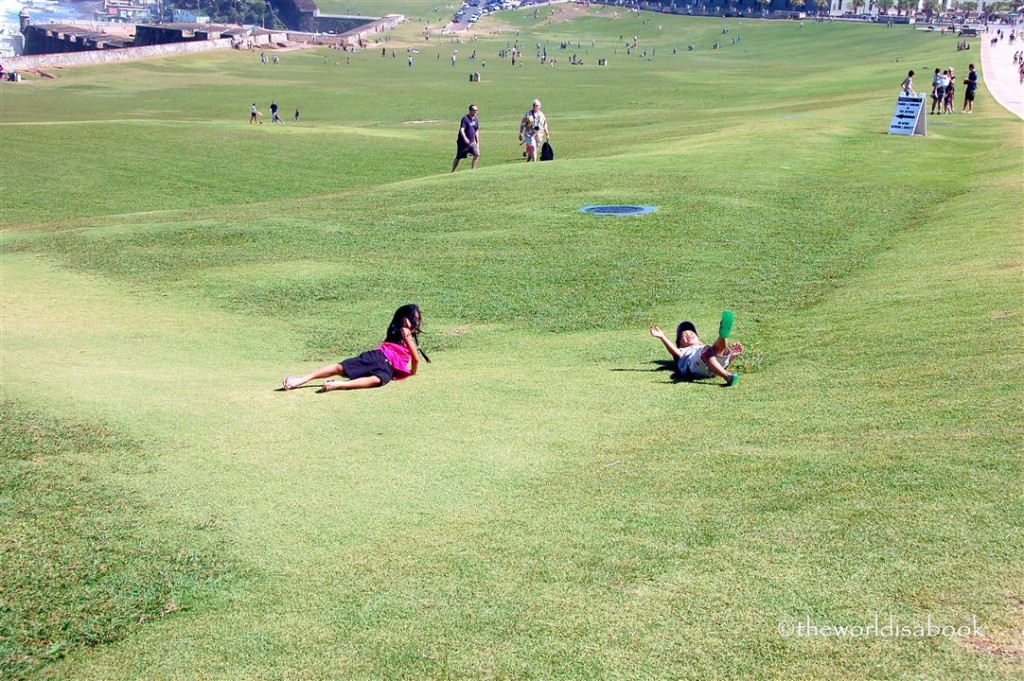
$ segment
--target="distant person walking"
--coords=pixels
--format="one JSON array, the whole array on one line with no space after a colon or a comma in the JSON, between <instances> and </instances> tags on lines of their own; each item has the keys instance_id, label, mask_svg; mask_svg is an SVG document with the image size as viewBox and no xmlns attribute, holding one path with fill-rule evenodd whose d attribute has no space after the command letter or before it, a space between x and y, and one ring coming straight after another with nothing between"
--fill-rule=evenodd
<instances>
[{"instance_id":1,"label":"distant person walking","mask_svg":"<svg viewBox=\"0 0 1024 681\"><path fill-rule=\"evenodd\" d=\"M272 123L283 123L283 121L280 117L279 112L279 106L276 101L272 101L271 107L270 107L272 115Z\"/></svg>"},{"instance_id":2,"label":"distant person walking","mask_svg":"<svg viewBox=\"0 0 1024 681\"><path fill-rule=\"evenodd\" d=\"M541 110L542 102L538 99L534 99L531 110L525 113L521 121L519 132L519 140L527 145L525 154L527 162L538 160L538 152L541 145L548 137L548 127L545 114Z\"/></svg>"},{"instance_id":3,"label":"distant person walking","mask_svg":"<svg viewBox=\"0 0 1024 681\"><path fill-rule=\"evenodd\" d=\"M913 77L916 73L911 69L901 84L902 93L906 96L916 96L916 93L913 88Z\"/></svg>"},{"instance_id":4,"label":"distant person walking","mask_svg":"<svg viewBox=\"0 0 1024 681\"><path fill-rule=\"evenodd\" d=\"M973 113L973 106L975 98L975 94L978 84L978 77L974 64L969 64L969 72L967 77L964 81L965 87L964 99L962 113L969 114Z\"/></svg>"},{"instance_id":5,"label":"distant person walking","mask_svg":"<svg viewBox=\"0 0 1024 681\"><path fill-rule=\"evenodd\" d=\"M480 142L478 112L477 105L471 104L466 115L462 117L457 138L457 150L451 172L455 172L461 159L472 156L471 170L476 168L480 157Z\"/></svg>"},{"instance_id":6,"label":"distant person walking","mask_svg":"<svg viewBox=\"0 0 1024 681\"><path fill-rule=\"evenodd\" d=\"M250 117L249 124L258 123L258 117L260 116L260 112L258 110L256 103L252 103L250 111Z\"/></svg>"},{"instance_id":7,"label":"distant person walking","mask_svg":"<svg viewBox=\"0 0 1024 681\"><path fill-rule=\"evenodd\" d=\"M294 117L295 122L299 122L300 120L300 108L297 106L295 110Z\"/></svg>"}]
</instances>

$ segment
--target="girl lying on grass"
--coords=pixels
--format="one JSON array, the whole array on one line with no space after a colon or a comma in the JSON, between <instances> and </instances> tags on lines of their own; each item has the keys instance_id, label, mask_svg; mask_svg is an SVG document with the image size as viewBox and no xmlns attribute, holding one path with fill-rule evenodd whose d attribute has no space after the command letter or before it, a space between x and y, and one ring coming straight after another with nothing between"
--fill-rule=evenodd
<instances>
[{"instance_id":1,"label":"girl lying on grass","mask_svg":"<svg viewBox=\"0 0 1024 681\"><path fill-rule=\"evenodd\" d=\"M717 376L724 380L726 386L735 386L739 380L739 375L726 371L733 359L742 352L743 348L739 342L727 348L727 340L731 332L734 320L734 314L727 310L722 313L717 340L711 345L703 344L692 322L686 321L679 324L674 345L657 326L651 326L650 334L660 340L676 362L678 371L684 381L690 381Z\"/></svg>"},{"instance_id":2,"label":"girl lying on grass","mask_svg":"<svg viewBox=\"0 0 1024 681\"><path fill-rule=\"evenodd\" d=\"M418 347L417 338L421 323L421 312L417 305L409 304L397 309L386 333L385 341L375 349L365 352L358 356L319 368L306 375L286 377L283 382L283 390L292 390L312 380L334 376L343 376L350 380L344 381L328 379L322 384L320 392L327 392L338 389L347 390L383 386L393 379L402 380L416 373L421 353ZM424 353L424 359L429 360Z\"/></svg>"}]
</instances>

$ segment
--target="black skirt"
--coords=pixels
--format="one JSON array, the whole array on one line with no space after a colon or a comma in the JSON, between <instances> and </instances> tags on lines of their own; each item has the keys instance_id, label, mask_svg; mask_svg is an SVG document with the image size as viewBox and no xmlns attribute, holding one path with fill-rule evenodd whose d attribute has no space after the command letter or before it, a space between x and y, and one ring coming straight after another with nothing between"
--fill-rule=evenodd
<instances>
[{"instance_id":1,"label":"black skirt","mask_svg":"<svg viewBox=\"0 0 1024 681\"><path fill-rule=\"evenodd\" d=\"M350 379L354 379L369 376L377 376L381 381L381 385L385 385L393 379L393 368L382 351L377 348L363 353L355 357L343 360L341 363L345 376Z\"/></svg>"}]
</instances>

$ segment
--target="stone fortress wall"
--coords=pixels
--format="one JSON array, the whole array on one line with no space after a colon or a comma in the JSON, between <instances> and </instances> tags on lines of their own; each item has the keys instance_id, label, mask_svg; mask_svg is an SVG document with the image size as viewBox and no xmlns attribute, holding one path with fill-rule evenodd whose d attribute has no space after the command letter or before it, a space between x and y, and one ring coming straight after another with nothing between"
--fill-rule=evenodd
<instances>
[{"instance_id":1,"label":"stone fortress wall","mask_svg":"<svg viewBox=\"0 0 1024 681\"><path fill-rule=\"evenodd\" d=\"M98 64L192 53L229 48L240 43L271 47L317 43L355 45L360 41L395 27L405 20L403 15L389 15L381 18L349 16L321 15L312 0L279 0L284 13L298 24L296 32L259 29L246 30L240 27L193 26L194 31L180 25L176 27L182 35L163 44L148 44L136 47L119 36L109 35L91 22L81 26L72 24L25 26L26 44L47 45L53 52L24 55L5 59L4 70L11 71ZM147 27L140 25L135 28L137 34ZM168 26L156 25L154 29Z\"/></svg>"}]
</instances>

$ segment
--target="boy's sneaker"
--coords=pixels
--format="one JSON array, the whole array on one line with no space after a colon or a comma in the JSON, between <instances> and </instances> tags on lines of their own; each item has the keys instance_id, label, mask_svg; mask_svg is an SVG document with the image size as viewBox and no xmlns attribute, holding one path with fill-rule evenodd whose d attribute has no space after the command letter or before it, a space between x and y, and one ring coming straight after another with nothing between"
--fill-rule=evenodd
<instances>
[{"instance_id":1,"label":"boy's sneaker","mask_svg":"<svg viewBox=\"0 0 1024 681\"><path fill-rule=\"evenodd\" d=\"M739 375L734 373L731 376L726 384L726 387L733 387L738 385L740 379Z\"/></svg>"},{"instance_id":2,"label":"boy's sneaker","mask_svg":"<svg viewBox=\"0 0 1024 681\"><path fill-rule=\"evenodd\" d=\"M734 321L734 313L726 309L722 314L718 332L718 336L721 338L727 339L731 334Z\"/></svg>"}]
</instances>

